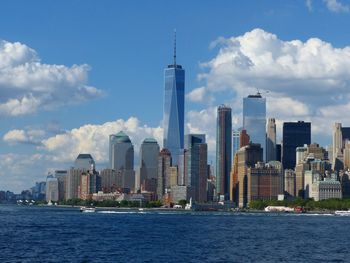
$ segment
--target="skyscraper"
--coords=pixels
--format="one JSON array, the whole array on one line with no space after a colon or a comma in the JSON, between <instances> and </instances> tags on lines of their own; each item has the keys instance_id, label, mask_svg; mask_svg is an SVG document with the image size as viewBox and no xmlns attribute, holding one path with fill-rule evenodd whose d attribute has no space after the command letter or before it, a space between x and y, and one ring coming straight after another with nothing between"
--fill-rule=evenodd
<instances>
[{"instance_id":1,"label":"skyscraper","mask_svg":"<svg viewBox=\"0 0 350 263\"><path fill-rule=\"evenodd\" d=\"M234 130L232 133L232 158L239 149L240 147L240 130Z\"/></svg>"},{"instance_id":2,"label":"skyscraper","mask_svg":"<svg viewBox=\"0 0 350 263\"><path fill-rule=\"evenodd\" d=\"M273 118L269 118L268 120L267 129L267 133L266 152L266 160L267 162L271 161L276 160L276 126L275 119Z\"/></svg>"},{"instance_id":3,"label":"skyscraper","mask_svg":"<svg viewBox=\"0 0 350 263\"><path fill-rule=\"evenodd\" d=\"M134 189L135 185L134 159L134 148L132 143L128 135L121 131L115 135L110 135L110 158L111 168L117 171L122 171L122 184L124 188Z\"/></svg>"},{"instance_id":4,"label":"skyscraper","mask_svg":"<svg viewBox=\"0 0 350 263\"><path fill-rule=\"evenodd\" d=\"M95 168L95 164L94 160L90 154L79 154L75 161L74 166L75 169L83 169L87 170L91 169L91 166L94 166Z\"/></svg>"},{"instance_id":5,"label":"skyscraper","mask_svg":"<svg viewBox=\"0 0 350 263\"><path fill-rule=\"evenodd\" d=\"M282 163L284 169L294 169L296 164L296 148L303 146L305 144L309 145L311 142L311 123L309 122L297 121L299 122L287 122L283 123L283 134L282 157Z\"/></svg>"},{"instance_id":6,"label":"skyscraper","mask_svg":"<svg viewBox=\"0 0 350 263\"><path fill-rule=\"evenodd\" d=\"M184 145L184 100L185 78L185 71L181 65L176 64L176 36L175 34L174 51L174 60L172 65L168 65L164 72L164 84L165 88L164 97L163 120L163 128L164 132L163 137L163 148L168 149L171 153L173 160L173 165L177 165L179 156Z\"/></svg>"},{"instance_id":7,"label":"skyscraper","mask_svg":"<svg viewBox=\"0 0 350 263\"><path fill-rule=\"evenodd\" d=\"M245 129L249 135L251 143L259 143L263 149L263 160L267 159L266 158L265 154L266 146L266 99L262 97L259 92L255 95L250 95L246 98L243 99L243 129Z\"/></svg>"},{"instance_id":8,"label":"skyscraper","mask_svg":"<svg viewBox=\"0 0 350 263\"><path fill-rule=\"evenodd\" d=\"M333 158L332 162L334 168L335 162L335 161L340 154L341 156L343 140L342 139L342 127L341 123L335 123L333 129L333 155L332 153Z\"/></svg>"},{"instance_id":9,"label":"skyscraper","mask_svg":"<svg viewBox=\"0 0 350 263\"><path fill-rule=\"evenodd\" d=\"M158 158L158 173L157 188L157 192L158 200L163 200L163 197L166 192L166 189L170 188L170 177L171 171L170 167L172 166L172 159L170 151L167 149L163 148L160 152Z\"/></svg>"},{"instance_id":10,"label":"skyscraper","mask_svg":"<svg viewBox=\"0 0 350 263\"><path fill-rule=\"evenodd\" d=\"M208 177L207 154L207 145L205 141L205 134L190 134L186 136L186 144L185 144L187 151L187 170L188 168L186 186L190 187L192 195L193 201L200 202L207 202L207 181Z\"/></svg>"},{"instance_id":11,"label":"skyscraper","mask_svg":"<svg viewBox=\"0 0 350 263\"><path fill-rule=\"evenodd\" d=\"M232 130L232 112L231 108L223 105L218 107L217 116L217 123L216 146L216 192L219 198L229 199L230 176L231 166L231 150L232 138L231 134Z\"/></svg>"},{"instance_id":12,"label":"skyscraper","mask_svg":"<svg viewBox=\"0 0 350 263\"><path fill-rule=\"evenodd\" d=\"M146 138L141 145L140 150L140 178L141 190L144 190L152 192L156 192L157 185L158 169L158 164L159 146L156 140L152 138Z\"/></svg>"}]
</instances>

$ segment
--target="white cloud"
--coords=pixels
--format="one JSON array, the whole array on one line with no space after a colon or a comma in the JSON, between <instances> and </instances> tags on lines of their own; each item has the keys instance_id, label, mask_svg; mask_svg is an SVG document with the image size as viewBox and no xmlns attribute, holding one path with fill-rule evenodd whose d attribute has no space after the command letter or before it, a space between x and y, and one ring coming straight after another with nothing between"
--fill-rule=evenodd
<instances>
[{"instance_id":1,"label":"white cloud","mask_svg":"<svg viewBox=\"0 0 350 263\"><path fill-rule=\"evenodd\" d=\"M306 0L306 2L305 3L309 11L312 12L313 10L312 4L312 0Z\"/></svg>"},{"instance_id":2,"label":"white cloud","mask_svg":"<svg viewBox=\"0 0 350 263\"><path fill-rule=\"evenodd\" d=\"M127 120L120 119L115 121L109 122L99 125L88 124L75 129L73 129L64 133L53 136L42 141L43 149L47 151L51 159L55 161L69 161L73 162L79 153L91 153L96 162L108 162L108 142L110 134L115 134L122 130L129 136L134 146L135 155L137 154L142 141L147 137L154 137L161 146L162 136L162 127L157 127L153 128L146 125L141 125L138 119L134 117L131 117Z\"/></svg>"},{"instance_id":3,"label":"white cloud","mask_svg":"<svg viewBox=\"0 0 350 263\"><path fill-rule=\"evenodd\" d=\"M23 130L15 129L9 131L3 136L3 140L8 143L11 144L30 144L39 145L41 140L43 139L46 134L44 130L37 129Z\"/></svg>"},{"instance_id":4,"label":"white cloud","mask_svg":"<svg viewBox=\"0 0 350 263\"><path fill-rule=\"evenodd\" d=\"M338 13L341 12L346 12L346 13L350 11L350 9L349 5L346 5L341 3L336 0L324 0L328 9L332 12Z\"/></svg>"},{"instance_id":5,"label":"white cloud","mask_svg":"<svg viewBox=\"0 0 350 263\"><path fill-rule=\"evenodd\" d=\"M203 102L204 98L205 98L206 88L204 87L200 87L198 88L197 88L188 93L186 96L187 99L192 102Z\"/></svg>"},{"instance_id":6,"label":"white cloud","mask_svg":"<svg viewBox=\"0 0 350 263\"><path fill-rule=\"evenodd\" d=\"M30 114L42 109L50 109L64 105L71 104L75 104L101 96L102 91L87 85L89 66L85 64L68 67L63 65L47 64L42 63L36 51L21 43L17 42L11 43L0 39L0 90L1 94L0 103L0 115L5 116L16 116Z\"/></svg>"},{"instance_id":7,"label":"white cloud","mask_svg":"<svg viewBox=\"0 0 350 263\"><path fill-rule=\"evenodd\" d=\"M347 105L350 98L350 46L339 48L334 47L330 44L317 38L311 38L304 42L300 40L291 40L287 41L279 39L276 35L260 29L255 29L240 36L228 38L219 38L210 45L219 47L216 55L209 61L202 64L203 72L198 77L202 81L208 96L215 96L216 101L231 105L235 116L242 116L242 98L259 90L267 97L268 116L277 118L279 124L283 121L308 120L312 121L313 133L323 134L330 131L336 116L344 115L344 112L339 112L335 105ZM234 123L238 128L241 124L241 118L237 117L235 121L240 120L240 123ZM230 98L226 95L230 93L234 94ZM346 121L344 125L350 125ZM224 91L226 96L222 97ZM325 131L324 127L328 127Z\"/></svg>"}]
</instances>

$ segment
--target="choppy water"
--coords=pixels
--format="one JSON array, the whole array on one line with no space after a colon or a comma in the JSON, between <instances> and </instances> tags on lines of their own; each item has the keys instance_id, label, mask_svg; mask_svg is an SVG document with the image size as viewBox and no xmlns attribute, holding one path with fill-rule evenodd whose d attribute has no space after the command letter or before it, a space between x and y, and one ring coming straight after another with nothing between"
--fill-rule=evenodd
<instances>
[{"instance_id":1,"label":"choppy water","mask_svg":"<svg viewBox=\"0 0 350 263\"><path fill-rule=\"evenodd\" d=\"M0 206L0 262L350 262L350 217L341 217L321 215L263 214L240 213L242 214L222 213L141 212L93 213L80 213L78 209L47 207L34 207Z\"/></svg>"}]
</instances>

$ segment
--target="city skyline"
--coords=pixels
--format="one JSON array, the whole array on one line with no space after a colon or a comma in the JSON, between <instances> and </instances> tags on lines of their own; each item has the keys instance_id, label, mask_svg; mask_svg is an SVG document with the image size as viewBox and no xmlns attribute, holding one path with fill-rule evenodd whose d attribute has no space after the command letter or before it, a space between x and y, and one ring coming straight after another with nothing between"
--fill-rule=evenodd
<instances>
[{"instance_id":1,"label":"city skyline","mask_svg":"<svg viewBox=\"0 0 350 263\"><path fill-rule=\"evenodd\" d=\"M133 11L132 4L107 2L97 6L91 2L55 3L50 8L44 1L34 4L21 1L3 4L4 15L0 20L4 25L13 22L0 36L0 72L1 84L0 114L2 123L0 133L0 189L19 191L45 177L48 171L56 169L68 169L80 152L92 155L100 169L108 166L108 136L124 130L134 143L136 159L142 141L148 137L155 137L161 147L162 137L163 68L171 62L173 29L178 29L178 61L186 70L185 134L196 133L206 134L210 162L215 163L216 113L217 106L224 103L232 108L233 130L242 127L242 116L243 98L260 90L267 103L267 118L276 118L278 144L282 138L281 128L284 121L312 121L312 142L317 142L324 146L332 143L332 127L336 121L348 127L350 122L342 113L350 107L346 100L350 96L348 84L350 55L348 51L350 44L349 29L336 26L349 20L349 10L330 5L330 1L297 1L288 3L226 2L226 8L213 6L208 2L201 2L201 8L189 18L188 12L193 13L199 2L188 3L186 12L180 12L182 4L175 4L172 9L157 1L157 16L152 17L151 7L139 2L147 12L136 11L138 15L136 21L125 27L118 25L119 21L131 21L127 16ZM11 12L20 2L23 6L16 18L11 18ZM180 15L171 21L161 14L169 12ZM206 14L213 14L216 20L206 22ZM293 23L305 24L296 31ZM28 23L28 31L23 31L23 23ZM202 25L192 22L193 18L202 21ZM139 29L146 26L149 31L145 32ZM299 22L294 20L297 13ZM193 32L199 33L193 38ZM337 2L344 5L344 1Z\"/></svg>"}]
</instances>

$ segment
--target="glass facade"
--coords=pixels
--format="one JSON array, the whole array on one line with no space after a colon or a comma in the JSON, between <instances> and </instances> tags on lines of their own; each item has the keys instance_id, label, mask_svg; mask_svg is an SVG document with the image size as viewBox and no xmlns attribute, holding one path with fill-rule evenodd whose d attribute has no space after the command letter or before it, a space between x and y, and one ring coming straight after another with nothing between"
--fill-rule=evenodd
<instances>
[{"instance_id":1,"label":"glass facade","mask_svg":"<svg viewBox=\"0 0 350 263\"><path fill-rule=\"evenodd\" d=\"M296 148L303 146L305 144L309 145L311 142L311 123L309 122L297 121L299 122L287 122L283 123L283 135L282 158L283 169L294 169L296 164Z\"/></svg>"},{"instance_id":2,"label":"glass facade","mask_svg":"<svg viewBox=\"0 0 350 263\"><path fill-rule=\"evenodd\" d=\"M173 165L177 165L178 161L179 155L184 147L184 99L185 77L185 70L179 65L173 64L175 65L170 65L165 69L164 76L165 93L164 94L163 122L164 135L163 136L163 147L169 150L171 153L173 161Z\"/></svg>"},{"instance_id":3,"label":"glass facade","mask_svg":"<svg viewBox=\"0 0 350 263\"><path fill-rule=\"evenodd\" d=\"M217 114L217 124L216 147L216 193L219 198L227 200L229 199L229 192L231 164L232 144L232 111L230 107L223 106L219 106Z\"/></svg>"},{"instance_id":4,"label":"glass facade","mask_svg":"<svg viewBox=\"0 0 350 263\"><path fill-rule=\"evenodd\" d=\"M232 134L232 157L234 157L234 156L239 149L240 147L240 131L238 130L234 130Z\"/></svg>"},{"instance_id":5,"label":"glass facade","mask_svg":"<svg viewBox=\"0 0 350 263\"><path fill-rule=\"evenodd\" d=\"M263 160L266 160L266 155L265 151L266 147L266 99L261 96L259 92L255 95L250 95L246 98L243 99L243 129L245 129L250 137L250 141L253 143L259 143L263 149Z\"/></svg>"}]
</instances>

